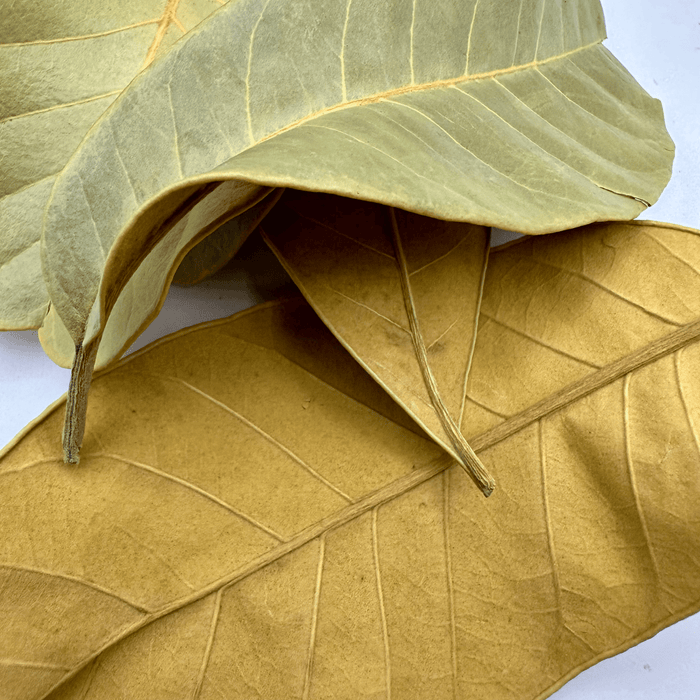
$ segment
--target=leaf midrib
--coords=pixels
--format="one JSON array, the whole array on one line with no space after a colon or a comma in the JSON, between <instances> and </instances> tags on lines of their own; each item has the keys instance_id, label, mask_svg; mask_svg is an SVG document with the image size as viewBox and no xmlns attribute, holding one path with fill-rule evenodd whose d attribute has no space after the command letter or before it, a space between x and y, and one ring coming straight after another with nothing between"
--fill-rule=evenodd
<instances>
[{"instance_id":1,"label":"leaf midrib","mask_svg":"<svg viewBox=\"0 0 700 700\"><path fill-rule=\"evenodd\" d=\"M238 569L191 594L176 600L118 633L99 649L83 660L47 692L47 696L104 651L148 624L216 592L222 593L226 589L294 551L327 532L342 526L371 510L399 497L457 463L446 453L356 502L306 528L290 539L269 550ZM539 420L612 383L629 373L639 369L700 339L700 319L691 323L586 376L502 423L470 440L471 445L476 452L484 451Z\"/></svg>"}]
</instances>

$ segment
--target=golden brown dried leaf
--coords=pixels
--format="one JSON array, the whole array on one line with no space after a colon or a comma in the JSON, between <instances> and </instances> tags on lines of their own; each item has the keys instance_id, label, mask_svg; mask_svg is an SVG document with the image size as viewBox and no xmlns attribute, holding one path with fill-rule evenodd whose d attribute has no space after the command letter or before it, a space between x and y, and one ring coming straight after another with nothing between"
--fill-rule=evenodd
<instances>
[{"instance_id":1,"label":"golden brown dried leaf","mask_svg":"<svg viewBox=\"0 0 700 700\"><path fill-rule=\"evenodd\" d=\"M332 332L365 368L431 436L460 462L487 497L494 489L494 483L460 432L466 383L476 338L476 328L489 248L489 229L483 226L439 220L372 203L329 195L288 190L261 227L265 238L305 296Z\"/></svg>"},{"instance_id":2,"label":"golden brown dried leaf","mask_svg":"<svg viewBox=\"0 0 700 700\"><path fill-rule=\"evenodd\" d=\"M588 665L631 646L700 607L700 549L698 427L700 416L700 310L694 310L700 265L700 233L667 225L600 225L533 245L529 240L493 254L494 282L487 280L483 308L512 328L514 357L541 361L509 389L515 397L539 371L552 394L505 419L481 409L497 426L470 439L501 487L487 501L409 421L300 303L273 304L167 338L95 377L83 466L64 466L53 437L62 420L60 404L6 449L0 462L2 606L5 621L0 686L12 700L38 697L58 683L51 700L193 696L204 698L346 697L359 694L407 698L543 698ZM572 374L561 369L587 337L600 340L599 357ZM602 343L620 334L619 319L636 314L637 324L606 356ZM514 292L528 296L510 318L503 300ZM524 286L530 270L550 270L538 289ZM492 382L510 369L498 355L491 363ZM647 279L652 258L664 276L665 287ZM474 368L479 362L486 346L476 345Z\"/></svg>"}]
</instances>

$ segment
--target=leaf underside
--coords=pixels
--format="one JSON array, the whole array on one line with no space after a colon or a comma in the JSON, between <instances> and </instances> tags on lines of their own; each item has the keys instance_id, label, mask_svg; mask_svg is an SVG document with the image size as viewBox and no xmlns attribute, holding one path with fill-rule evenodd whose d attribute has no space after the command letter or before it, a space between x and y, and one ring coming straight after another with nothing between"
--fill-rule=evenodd
<instances>
[{"instance_id":1,"label":"leaf underside","mask_svg":"<svg viewBox=\"0 0 700 700\"><path fill-rule=\"evenodd\" d=\"M60 404L34 423L2 453L0 565L3 633L0 685L11 700L42 697L55 685L51 700L184 695L195 697L342 697L359 694L408 698L543 698L588 665L633 645L700 607L698 426L700 422L700 231L639 223L597 225L560 236L526 240L491 255L469 385L470 441L500 484L488 502L355 363L301 301L271 304L161 340L96 377L81 467L65 467L53 439L62 419ZM499 337L513 355L490 354Z\"/></svg>"},{"instance_id":2,"label":"leaf underside","mask_svg":"<svg viewBox=\"0 0 700 700\"><path fill-rule=\"evenodd\" d=\"M493 0L442 3L437 11L420 5L316 0L303 4L274 0L244 0L222 7L132 82L95 126L54 183L41 243L45 276L53 304L76 344L98 336L134 263L152 243L153 209L178 208L191 192L223 179L324 191L387 204L433 217L541 233L602 219L631 219L657 198L670 174L673 146L665 131L659 103L649 97L600 43L605 33L598 0L504 3Z\"/></svg>"},{"instance_id":3,"label":"leaf underside","mask_svg":"<svg viewBox=\"0 0 700 700\"><path fill-rule=\"evenodd\" d=\"M0 160L3 164L0 184L0 330L39 328L47 311L49 295L42 277L39 246L43 214L55 178L92 125L138 72L167 50L173 42L221 5L215 0L143 0L107 4L86 12L84 3L74 0L62 0L59 8L52 4L21 0L4 5L0 20Z\"/></svg>"},{"instance_id":4,"label":"leaf underside","mask_svg":"<svg viewBox=\"0 0 700 700\"><path fill-rule=\"evenodd\" d=\"M218 236L217 227L229 238L227 245L235 239L239 246L253 228L278 199L282 192L230 181L221 184L180 218L156 244L124 285L115 300L106 326L99 340L96 363L96 369L104 368L118 359L157 316L165 300L172 280L176 274L182 261L199 245L204 245L210 236ZM75 353L75 344L56 310L52 306L39 331L39 337L46 354L60 366L71 367Z\"/></svg>"},{"instance_id":5,"label":"leaf underside","mask_svg":"<svg viewBox=\"0 0 700 700\"><path fill-rule=\"evenodd\" d=\"M330 195L288 191L261 225L263 236L326 325L363 366L431 436L460 462L487 496L493 491L494 483L460 433L466 385L476 337L476 328L489 248L489 230L485 227L441 221L374 204Z\"/></svg>"},{"instance_id":6,"label":"leaf underside","mask_svg":"<svg viewBox=\"0 0 700 700\"><path fill-rule=\"evenodd\" d=\"M227 264L234 257L249 235L257 226L276 202L280 192L275 197L271 194L263 198L260 202L220 227L201 241L189 251L179 264L171 283L186 286L197 284L214 274Z\"/></svg>"}]
</instances>

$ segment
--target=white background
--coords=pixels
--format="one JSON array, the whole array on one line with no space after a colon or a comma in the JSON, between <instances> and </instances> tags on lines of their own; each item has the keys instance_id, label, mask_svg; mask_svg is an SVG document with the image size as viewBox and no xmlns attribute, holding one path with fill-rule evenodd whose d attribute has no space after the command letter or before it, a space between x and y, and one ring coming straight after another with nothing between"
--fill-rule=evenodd
<instances>
[{"instance_id":1,"label":"white background","mask_svg":"<svg viewBox=\"0 0 700 700\"><path fill-rule=\"evenodd\" d=\"M640 217L700 228L700 20L700 0L602 0L609 38L605 44L651 95L662 100L668 129L677 147L672 179L658 202ZM663 631L650 640L580 674L553 696L557 700L698 700L700 696L700 613ZM291 288L273 257L262 246L247 245L233 264L210 280L194 288L172 288L160 316L131 348L136 349L181 327L231 314ZM66 391L70 371L56 367L44 354L34 331L0 333L0 446L5 444L42 410Z\"/></svg>"}]
</instances>

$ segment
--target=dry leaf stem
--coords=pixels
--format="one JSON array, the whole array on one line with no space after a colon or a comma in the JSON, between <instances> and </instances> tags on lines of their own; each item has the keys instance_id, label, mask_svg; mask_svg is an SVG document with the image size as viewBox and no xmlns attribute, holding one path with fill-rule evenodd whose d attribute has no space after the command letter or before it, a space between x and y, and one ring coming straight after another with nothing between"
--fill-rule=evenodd
<instances>
[{"instance_id":1,"label":"dry leaf stem","mask_svg":"<svg viewBox=\"0 0 700 700\"><path fill-rule=\"evenodd\" d=\"M391 220L392 238L399 269L399 275L408 319L415 352L427 390L441 424L451 443L460 464L487 498L495 489L495 482L463 435L449 412L442 399L428 361L427 350L421 333L410 283L407 263L400 237L394 208L389 208Z\"/></svg>"},{"instance_id":2,"label":"dry leaf stem","mask_svg":"<svg viewBox=\"0 0 700 700\"><path fill-rule=\"evenodd\" d=\"M79 454L85 428L88 394L95 362L99 345L99 338L85 345L81 343L76 345L76 350L67 397L66 411L63 434L64 463L79 464Z\"/></svg>"}]
</instances>

